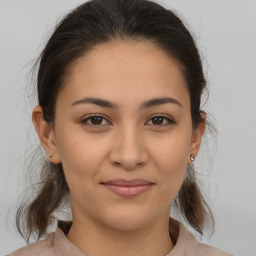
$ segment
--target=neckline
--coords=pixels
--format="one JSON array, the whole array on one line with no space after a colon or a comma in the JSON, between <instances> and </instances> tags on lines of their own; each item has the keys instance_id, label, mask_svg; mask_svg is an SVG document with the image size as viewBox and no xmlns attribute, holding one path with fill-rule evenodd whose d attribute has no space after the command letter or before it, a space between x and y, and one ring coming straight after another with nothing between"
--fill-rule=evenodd
<instances>
[{"instance_id":1,"label":"neckline","mask_svg":"<svg viewBox=\"0 0 256 256\"><path fill-rule=\"evenodd\" d=\"M171 217L169 217L169 233L171 238L176 245L176 243L179 235L180 225L181 223L173 218ZM65 235L67 235L72 225L72 221L62 220L58 220L57 226L62 230Z\"/></svg>"},{"instance_id":2,"label":"neckline","mask_svg":"<svg viewBox=\"0 0 256 256\"><path fill-rule=\"evenodd\" d=\"M174 244L173 249L165 256L188 255L190 253L189 255L197 255L192 252L196 252L196 250L198 243L196 239L186 228L181 222L170 217L169 220L169 228L170 240L171 238ZM70 242L66 236L68 233L72 225L72 221L58 220L58 226L54 236L53 245L55 249L59 254L63 256L67 256L74 253L78 256L86 256L84 253L71 242Z\"/></svg>"}]
</instances>

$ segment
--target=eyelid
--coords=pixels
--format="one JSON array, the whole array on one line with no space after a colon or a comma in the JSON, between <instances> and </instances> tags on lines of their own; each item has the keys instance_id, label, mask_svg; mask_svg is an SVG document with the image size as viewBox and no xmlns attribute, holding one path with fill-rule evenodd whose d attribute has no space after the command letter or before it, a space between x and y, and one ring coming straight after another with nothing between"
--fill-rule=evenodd
<instances>
[{"instance_id":1,"label":"eyelid","mask_svg":"<svg viewBox=\"0 0 256 256\"><path fill-rule=\"evenodd\" d=\"M107 124L103 125L102 124L96 125L90 124L86 124L87 121L94 117L101 117L103 119L107 120L108 123L110 123L106 117L103 116L105 115L99 114L91 114L83 118L80 122L82 124L93 127L98 128L103 128L101 127L106 125ZM152 116L151 116L147 122L146 123L153 119L155 117L160 117L168 121L168 124L162 125L156 125L152 124L151 126L159 127L159 128L171 125L171 124L175 124L176 122L173 118L164 114L156 114Z\"/></svg>"},{"instance_id":2,"label":"eyelid","mask_svg":"<svg viewBox=\"0 0 256 256\"><path fill-rule=\"evenodd\" d=\"M81 120L80 123L83 124L90 126L94 127L99 128L104 125L99 124L101 125L86 124L85 124L86 122L87 121L94 117L101 117L103 119L107 120L107 122L109 122L106 117L103 116L105 115L99 114L92 114L88 115Z\"/></svg>"},{"instance_id":3,"label":"eyelid","mask_svg":"<svg viewBox=\"0 0 256 256\"><path fill-rule=\"evenodd\" d=\"M160 127L167 126L173 124L175 124L176 123L174 119L175 118L169 117L171 116L167 116L164 114L157 114L155 115L150 117L149 120L149 121L153 119L155 117L160 117L167 120L169 123L166 125L154 125L152 126Z\"/></svg>"}]
</instances>

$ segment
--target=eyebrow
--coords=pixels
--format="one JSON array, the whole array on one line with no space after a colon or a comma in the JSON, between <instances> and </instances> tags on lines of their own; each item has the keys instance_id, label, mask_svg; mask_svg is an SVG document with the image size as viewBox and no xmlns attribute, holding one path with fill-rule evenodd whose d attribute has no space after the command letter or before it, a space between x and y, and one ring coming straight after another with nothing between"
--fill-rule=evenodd
<instances>
[{"instance_id":1,"label":"eyebrow","mask_svg":"<svg viewBox=\"0 0 256 256\"><path fill-rule=\"evenodd\" d=\"M104 99L99 98L87 97L89 98L84 98L73 103L70 105L72 106L76 105L81 104L91 103L99 106L108 108L117 109L119 108L118 104L114 103ZM167 97L163 97L159 98L153 98L142 103L139 108L141 110L155 106L162 105L168 103L176 104L177 105L181 107L182 107L182 104L180 102L173 98Z\"/></svg>"}]
</instances>

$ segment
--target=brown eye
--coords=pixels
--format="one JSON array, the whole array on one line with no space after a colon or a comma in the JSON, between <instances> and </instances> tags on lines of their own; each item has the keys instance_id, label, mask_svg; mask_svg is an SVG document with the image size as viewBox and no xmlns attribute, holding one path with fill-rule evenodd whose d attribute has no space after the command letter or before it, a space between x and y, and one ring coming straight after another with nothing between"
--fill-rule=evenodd
<instances>
[{"instance_id":1,"label":"brown eye","mask_svg":"<svg viewBox=\"0 0 256 256\"><path fill-rule=\"evenodd\" d=\"M154 117L149 120L151 120L153 125L160 126L166 126L174 123L175 122L171 119L165 116L154 116Z\"/></svg>"},{"instance_id":2,"label":"brown eye","mask_svg":"<svg viewBox=\"0 0 256 256\"><path fill-rule=\"evenodd\" d=\"M102 117L95 116L97 117L92 117L91 119L91 123L94 125L98 125L102 123Z\"/></svg>"},{"instance_id":3,"label":"brown eye","mask_svg":"<svg viewBox=\"0 0 256 256\"><path fill-rule=\"evenodd\" d=\"M153 122L153 124L158 124L156 125L162 124L164 119L162 118L164 117L157 117L159 116L152 118Z\"/></svg>"},{"instance_id":4,"label":"brown eye","mask_svg":"<svg viewBox=\"0 0 256 256\"><path fill-rule=\"evenodd\" d=\"M90 116L82 120L81 123L85 125L92 126L96 126L94 127L105 125L103 122L105 120L107 121L104 117L96 115L90 115Z\"/></svg>"}]
</instances>

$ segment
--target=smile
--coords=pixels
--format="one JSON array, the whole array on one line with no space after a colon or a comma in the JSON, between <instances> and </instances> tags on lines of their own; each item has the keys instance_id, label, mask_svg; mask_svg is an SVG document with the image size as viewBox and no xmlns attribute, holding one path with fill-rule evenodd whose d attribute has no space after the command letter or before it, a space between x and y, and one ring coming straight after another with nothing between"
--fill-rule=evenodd
<instances>
[{"instance_id":1,"label":"smile","mask_svg":"<svg viewBox=\"0 0 256 256\"><path fill-rule=\"evenodd\" d=\"M145 192L150 189L153 184L147 181L143 180L134 180L130 181L120 180L113 180L115 181L111 181L104 183L100 183L103 185L108 189L113 192L121 196L126 197L132 197L137 196Z\"/></svg>"}]
</instances>

